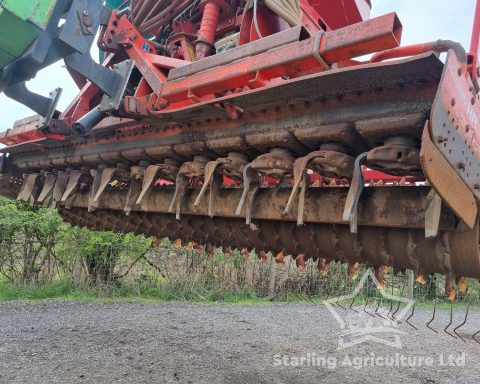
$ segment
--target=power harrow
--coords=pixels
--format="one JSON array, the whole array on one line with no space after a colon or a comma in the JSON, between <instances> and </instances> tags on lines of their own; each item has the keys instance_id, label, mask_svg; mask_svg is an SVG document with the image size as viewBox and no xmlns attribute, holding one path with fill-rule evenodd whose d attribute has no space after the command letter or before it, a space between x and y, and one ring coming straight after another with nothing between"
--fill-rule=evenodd
<instances>
[{"instance_id":1,"label":"power harrow","mask_svg":"<svg viewBox=\"0 0 480 384\"><path fill-rule=\"evenodd\" d=\"M478 203L480 196L480 104L477 56L480 32L480 8L478 4L470 54L459 44L448 40L401 47L402 24L395 13L370 19L370 0L133 0L129 1L45 0L18 2L11 0L2 2L0 18L8 18L22 37L23 49L12 50L7 30L0 44L0 88L7 96L31 108L37 115L20 121L0 135L4 147L0 159L0 193L31 204L55 207L68 222L83 226L179 239L204 245L209 253L215 247L287 255L303 260L313 258L322 270L331 260L372 267L381 282L385 266L399 270L412 269L420 282L431 273L445 274L448 292L463 277L480 278ZM79 88L79 94L64 112L57 111L60 88L45 96L30 92L25 85L41 68L62 59ZM101 52L102 65L91 58L90 49L96 41Z\"/></svg>"}]
</instances>

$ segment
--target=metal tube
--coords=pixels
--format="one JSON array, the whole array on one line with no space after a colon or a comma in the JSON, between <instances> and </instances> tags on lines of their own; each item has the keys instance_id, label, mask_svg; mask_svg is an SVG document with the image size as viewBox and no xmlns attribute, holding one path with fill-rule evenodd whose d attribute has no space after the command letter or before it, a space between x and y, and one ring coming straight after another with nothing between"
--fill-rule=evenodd
<instances>
[{"instance_id":1,"label":"metal tube","mask_svg":"<svg viewBox=\"0 0 480 384\"><path fill-rule=\"evenodd\" d=\"M73 128L74 134L78 136L82 136L86 135L98 124L106 117L106 113L102 111L101 112L98 108L94 108L75 123L73 124Z\"/></svg>"},{"instance_id":2,"label":"metal tube","mask_svg":"<svg viewBox=\"0 0 480 384\"><path fill-rule=\"evenodd\" d=\"M437 40L437 41L426 43L407 46L399 47L379 52L372 56L370 60L371 63L379 62L384 60L404 57L416 55L428 52L430 51L439 53L442 52L446 52L451 49L454 50L459 60L463 65L467 66L467 56L465 50L459 43L449 40Z\"/></svg>"},{"instance_id":3,"label":"metal tube","mask_svg":"<svg viewBox=\"0 0 480 384\"><path fill-rule=\"evenodd\" d=\"M198 32L198 38L196 46L196 59L198 60L202 59L210 54L213 49L213 45L220 15L221 11L220 7L213 1L209 1L204 6L202 19L199 31Z\"/></svg>"},{"instance_id":4,"label":"metal tube","mask_svg":"<svg viewBox=\"0 0 480 384\"><path fill-rule=\"evenodd\" d=\"M480 36L480 0L477 0L476 3L473 28L472 33L470 49L470 54L474 55L476 58L478 55ZM476 66L476 63L473 64Z\"/></svg>"}]
</instances>

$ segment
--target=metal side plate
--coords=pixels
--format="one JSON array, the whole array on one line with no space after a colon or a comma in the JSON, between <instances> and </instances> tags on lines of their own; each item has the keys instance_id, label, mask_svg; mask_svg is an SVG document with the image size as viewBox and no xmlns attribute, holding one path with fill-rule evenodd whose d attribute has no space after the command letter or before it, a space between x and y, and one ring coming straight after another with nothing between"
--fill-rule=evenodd
<instances>
[{"instance_id":1,"label":"metal side plate","mask_svg":"<svg viewBox=\"0 0 480 384\"><path fill-rule=\"evenodd\" d=\"M466 74L464 66L459 62L454 52L450 51L447 57L442 77L432 109L430 123L430 131L433 144L442 154L453 170L463 181L476 198L480 200L480 99L478 95L474 96L472 90L474 89L470 77ZM443 175L443 183L453 183L447 176Z\"/></svg>"},{"instance_id":2,"label":"metal side plate","mask_svg":"<svg viewBox=\"0 0 480 384\"><path fill-rule=\"evenodd\" d=\"M456 171L437 148L430 138L428 128L428 120L422 138L421 151L420 155L421 159L422 168L427 179L437 192L445 203L465 224L470 230L474 227L477 215L477 208L475 199L469 188Z\"/></svg>"}]
</instances>

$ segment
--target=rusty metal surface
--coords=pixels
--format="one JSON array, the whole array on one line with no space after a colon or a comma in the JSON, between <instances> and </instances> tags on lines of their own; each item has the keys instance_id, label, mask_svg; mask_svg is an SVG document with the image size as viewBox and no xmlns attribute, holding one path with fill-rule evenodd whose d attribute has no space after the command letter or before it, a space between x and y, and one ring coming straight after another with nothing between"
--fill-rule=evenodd
<instances>
[{"instance_id":1,"label":"rusty metal surface","mask_svg":"<svg viewBox=\"0 0 480 384\"><path fill-rule=\"evenodd\" d=\"M425 55L411 59L330 71L296 80L285 81L281 86L268 87L259 91L252 91L240 97L233 95L223 97L218 101L226 101L243 109L243 113L237 121L229 120L224 109L206 103L195 108L187 108L177 112L159 115L154 118L139 122L124 123L120 126L110 125L111 133L106 132L92 139L73 138L66 142L53 142L43 143L41 148L23 147L24 156L19 154L17 162L23 162L20 158L28 155L27 161L37 161L65 156L65 150L75 151L68 156L78 157L86 153L102 153L113 150L122 151L196 141L215 141L226 137L241 138L248 133L290 131L298 141L303 139L302 130L314 129L315 137L305 138L307 145L311 146L323 140L345 140L348 147L355 143L354 154L364 152L366 145L375 146L386 135L404 133L420 138L424 120L430 112L443 65L434 55ZM334 124L351 124L348 130L328 135ZM226 153L239 148L236 144L229 147L215 148L220 153ZM380 127L373 132L364 128L372 123ZM412 124L410 120L423 121ZM15 152L22 152L21 145ZM382 121L371 121L382 117ZM413 116L409 121L405 116Z\"/></svg>"},{"instance_id":2,"label":"rusty metal surface","mask_svg":"<svg viewBox=\"0 0 480 384\"><path fill-rule=\"evenodd\" d=\"M73 224L97 229L139 233L161 237L167 237L172 240L181 239L184 243L194 242L200 245L224 247L229 250L242 249L254 250L258 253L271 251L274 255L281 253L296 256L303 254L305 259L312 258L354 263L359 262L375 267L386 265L391 266L396 270L413 269L417 275L434 272L476 278L480 277L480 266L478 262L478 225L473 231L463 232L445 232L433 239L425 239L423 230L392 228L359 227L358 235L351 234L347 225L325 224L312 224L301 226L289 221L257 221L254 226L246 226L243 220L228 218L184 215L180 220L172 220L172 215L156 213L132 212L128 218L120 211L98 209L95 214L89 214L85 208L74 208L67 210L61 208L60 213L65 219Z\"/></svg>"},{"instance_id":3,"label":"rusty metal surface","mask_svg":"<svg viewBox=\"0 0 480 384\"><path fill-rule=\"evenodd\" d=\"M168 76L168 80L172 81L203 71L216 67L227 64L239 59L249 56L255 55L277 47L297 41L299 41L302 34L302 27L297 26L278 33L250 43L213 56L207 57L200 61L194 62L188 65L171 70Z\"/></svg>"},{"instance_id":4,"label":"rusty metal surface","mask_svg":"<svg viewBox=\"0 0 480 384\"><path fill-rule=\"evenodd\" d=\"M436 190L442 199L455 214L471 229L475 224L477 216L477 205L474 197L467 185L434 144L430 138L429 130L427 121L422 139L422 143L420 155L423 171L429 182Z\"/></svg>"},{"instance_id":5,"label":"rusty metal surface","mask_svg":"<svg viewBox=\"0 0 480 384\"><path fill-rule=\"evenodd\" d=\"M118 133L97 138L78 140L73 144L62 142L62 147L41 150L14 156L13 161L27 168L48 167L50 162L56 161L59 167L62 163L77 166L87 163L87 157L111 152L118 154L126 151L130 155L135 149L144 148L148 153L157 147L169 148L170 153L166 157L183 156L175 152L174 145L179 150L180 144L203 143L205 148L212 148L217 154L225 154L239 149L239 145L250 154L252 161L256 151L269 149L282 144L299 156L310 152L309 148L318 148L322 142L336 141L345 145L355 154L360 150L366 149L371 136L362 136L362 131L356 130L356 123L380 116L389 116L393 122L407 115L422 113L426 120L436 89L436 82L402 88L385 88L381 91L370 90L370 93L347 95L325 99L320 99L317 92L303 93L304 100L285 99L274 107L269 103L270 109L260 109L266 106L259 102L251 113L245 112L239 120L231 121L225 118L219 120L208 118L183 125L163 125L161 121L138 132ZM407 134L411 132L410 125L396 125L395 134ZM277 142L272 141L275 135L279 135ZM285 105L285 100L291 100L290 104ZM280 135L291 135L287 136L280 140ZM383 76L384 72L379 72L377 76ZM117 161L121 161L121 156L117 156ZM298 92L302 91L300 83ZM191 115L189 119L197 119Z\"/></svg>"},{"instance_id":6,"label":"rusty metal surface","mask_svg":"<svg viewBox=\"0 0 480 384\"><path fill-rule=\"evenodd\" d=\"M370 168L379 170L386 173L396 175L415 175L421 177L422 173L420 161L420 153L419 142L408 137L402 136L395 136L384 140L384 145L373 148L372 150L368 152L367 160L367 164Z\"/></svg>"},{"instance_id":7,"label":"rusty metal surface","mask_svg":"<svg viewBox=\"0 0 480 384\"><path fill-rule=\"evenodd\" d=\"M430 119L430 127L432 139L435 146L443 155L454 170L467 185L471 192L479 199L480 195L480 138L478 134L480 127L480 95L472 94L473 85L469 77L467 79L464 66L458 60L454 52L450 51L448 55L437 95L434 102Z\"/></svg>"},{"instance_id":8,"label":"rusty metal surface","mask_svg":"<svg viewBox=\"0 0 480 384\"><path fill-rule=\"evenodd\" d=\"M366 187L359 206L358 217L359 226L394 227L424 229L426 198L429 192L430 187L395 187ZM306 192L305 213L305 223L321 223L344 224L342 215L348 188L338 187L312 187ZM287 216L282 213L291 192L291 188L260 188L256 197L253 218L255 220L289 221L296 222L297 214L295 206ZM167 213L174 194L174 187L162 187L147 192L139 205L132 207L132 211ZM213 212L215 217L235 218L236 207L243 189L237 188L220 188L216 195ZM207 197L202 198L196 207L195 202L200 188L186 190L180 215L192 215L199 216L207 214ZM123 210L126 199L126 191L116 188L109 188L99 200L98 209ZM447 208L442 211L440 229L456 231L456 220L454 216ZM89 194L85 192L77 195L72 206L87 208L89 201ZM171 215L168 220L175 221L175 216Z\"/></svg>"}]
</instances>

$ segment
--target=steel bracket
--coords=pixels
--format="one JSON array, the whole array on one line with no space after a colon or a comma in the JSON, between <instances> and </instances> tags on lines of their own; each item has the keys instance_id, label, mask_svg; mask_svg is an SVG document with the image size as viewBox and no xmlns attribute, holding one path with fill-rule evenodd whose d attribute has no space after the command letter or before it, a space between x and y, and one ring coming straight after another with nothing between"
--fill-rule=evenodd
<instances>
[{"instance_id":1,"label":"steel bracket","mask_svg":"<svg viewBox=\"0 0 480 384\"><path fill-rule=\"evenodd\" d=\"M432 109L430 121L430 128L431 138L435 146L442 154L477 199L480 199L480 137L478 133L480 129L480 96L473 93L473 85L470 78L466 73L464 66L460 63L454 51L449 51L444 68L442 77Z\"/></svg>"},{"instance_id":2,"label":"steel bracket","mask_svg":"<svg viewBox=\"0 0 480 384\"><path fill-rule=\"evenodd\" d=\"M126 60L116 65L113 68L113 72L119 75L119 80L115 89L115 92L111 95L105 94L102 99L98 109L103 112L108 112L114 110L118 110L121 103L132 72L135 66L134 60Z\"/></svg>"}]
</instances>

